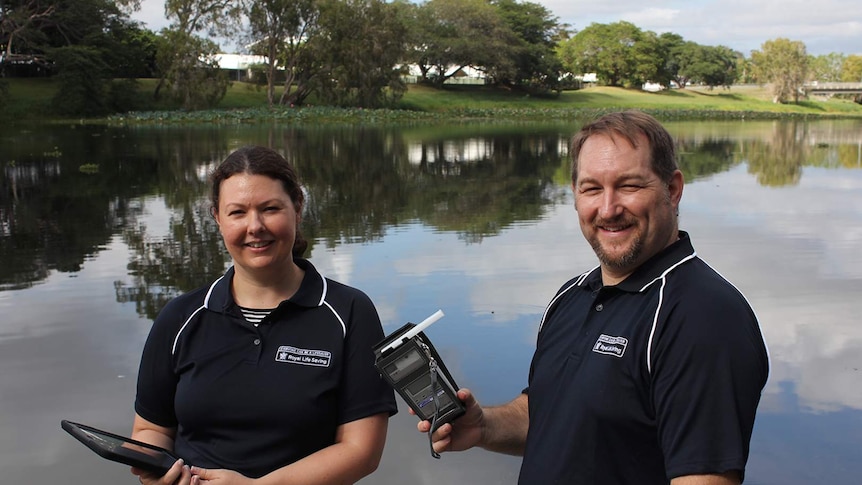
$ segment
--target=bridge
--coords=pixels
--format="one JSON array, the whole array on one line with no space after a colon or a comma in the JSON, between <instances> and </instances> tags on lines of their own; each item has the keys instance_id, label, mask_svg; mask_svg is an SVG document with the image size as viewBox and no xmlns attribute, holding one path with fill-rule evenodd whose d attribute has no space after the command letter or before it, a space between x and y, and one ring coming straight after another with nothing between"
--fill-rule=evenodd
<instances>
[{"instance_id":1,"label":"bridge","mask_svg":"<svg viewBox=\"0 0 862 485\"><path fill-rule=\"evenodd\" d=\"M837 94L851 94L862 95L862 82L855 83L851 82L814 82L803 85L802 90L803 94L810 95L824 95L829 96Z\"/></svg>"}]
</instances>

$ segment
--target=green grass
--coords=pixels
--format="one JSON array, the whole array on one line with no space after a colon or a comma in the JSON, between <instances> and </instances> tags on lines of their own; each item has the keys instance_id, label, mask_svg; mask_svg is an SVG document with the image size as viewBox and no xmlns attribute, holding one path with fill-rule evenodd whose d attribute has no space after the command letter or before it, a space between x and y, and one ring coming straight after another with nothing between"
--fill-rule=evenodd
<instances>
[{"instance_id":1,"label":"green grass","mask_svg":"<svg viewBox=\"0 0 862 485\"><path fill-rule=\"evenodd\" d=\"M480 118L485 119L568 119L593 113L628 108L643 109L665 118L748 118L781 117L862 117L862 106L847 100L805 100L797 104L773 104L766 88L755 86L735 86L729 89L717 88L713 90L698 87L652 93L639 90L608 87L592 87L575 91L566 91L557 96L530 96L523 93L480 86L459 86L437 89L427 86L411 85L395 110L366 110L317 107L298 109L283 107L270 110L267 105L265 87L234 81L216 110L187 113L163 99L156 101L152 98L157 80L142 79L134 99L137 113L133 116L122 116L123 121L208 121L247 122L257 119L361 121L375 121L387 120L397 122L420 119ZM8 119L51 119L51 100L56 90L55 81L44 78L8 79L10 96L2 117Z\"/></svg>"},{"instance_id":2,"label":"green grass","mask_svg":"<svg viewBox=\"0 0 862 485\"><path fill-rule=\"evenodd\" d=\"M426 111L476 110L497 108L514 109L559 109L604 110L626 108L634 108L657 111L715 111L772 113L777 114L862 116L862 106L847 100L808 100L795 104L779 104L773 103L766 87L736 86L729 89L719 88L712 90L700 87L651 93L639 90L610 87L592 87L575 91L565 91L557 98L539 98L501 91L492 91L485 88L435 90L424 86L411 87L401 103L411 108Z\"/></svg>"}]
</instances>

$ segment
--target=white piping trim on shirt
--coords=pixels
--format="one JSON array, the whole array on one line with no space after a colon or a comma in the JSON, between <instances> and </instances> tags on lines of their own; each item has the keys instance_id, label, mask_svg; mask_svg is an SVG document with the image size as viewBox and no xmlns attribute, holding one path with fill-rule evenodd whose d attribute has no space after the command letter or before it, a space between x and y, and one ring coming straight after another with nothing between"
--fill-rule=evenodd
<instances>
[{"instance_id":1,"label":"white piping trim on shirt","mask_svg":"<svg viewBox=\"0 0 862 485\"><path fill-rule=\"evenodd\" d=\"M658 321L659 314L663 303L664 290L667 280L667 275L677 267L686 262L696 257L696 252L692 252L692 253L668 268L658 277L645 285L638 292L643 292L651 285L661 279L661 287L659 291L658 303L655 312L652 325L649 336L646 355L646 362L648 373L651 373L651 354L653 345L653 341Z\"/></svg>"},{"instance_id":2,"label":"white piping trim on shirt","mask_svg":"<svg viewBox=\"0 0 862 485\"><path fill-rule=\"evenodd\" d=\"M346 334L347 330L343 319L331 305L326 301L326 297L328 293L328 284L326 279L323 274L319 273L321 280L323 288L318 306L326 306L333 314L338 320L342 328L343 338L346 338Z\"/></svg>"},{"instance_id":3,"label":"white piping trim on shirt","mask_svg":"<svg viewBox=\"0 0 862 485\"><path fill-rule=\"evenodd\" d=\"M563 290L559 292L559 294L555 296L547 306L541 318L539 327L538 331L541 331L546 319L548 313L558 299L560 298L571 289L576 286L580 286L585 280L598 266L597 266L582 274L569 286Z\"/></svg>"},{"instance_id":4,"label":"white piping trim on shirt","mask_svg":"<svg viewBox=\"0 0 862 485\"><path fill-rule=\"evenodd\" d=\"M224 276L223 275L213 282L207 292L204 299L203 304L192 313L183 324L174 339L171 352L171 356L175 354L179 339L181 335L192 319L196 315L201 311L208 307L209 300L214 289L216 285Z\"/></svg>"},{"instance_id":5,"label":"white piping trim on shirt","mask_svg":"<svg viewBox=\"0 0 862 485\"><path fill-rule=\"evenodd\" d=\"M338 320L342 327L343 333L343 337L346 337L346 326L342 318L329 303L324 301L323 303L335 316Z\"/></svg>"},{"instance_id":6,"label":"white piping trim on shirt","mask_svg":"<svg viewBox=\"0 0 862 485\"><path fill-rule=\"evenodd\" d=\"M343 338L347 336L347 325L344 324L344 320L326 299L327 293L328 295L329 285L326 281L326 277L322 273L318 273L318 276L320 276L320 281L323 285L323 290L320 294L320 300L317 304L317 306L326 306L338 320L341 325L341 334Z\"/></svg>"}]
</instances>

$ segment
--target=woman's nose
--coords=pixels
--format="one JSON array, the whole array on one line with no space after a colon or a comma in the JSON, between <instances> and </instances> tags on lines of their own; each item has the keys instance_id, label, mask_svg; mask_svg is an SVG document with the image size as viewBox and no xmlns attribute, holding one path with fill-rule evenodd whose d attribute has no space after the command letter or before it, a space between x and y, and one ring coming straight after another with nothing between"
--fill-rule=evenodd
<instances>
[{"instance_id":1,"label":"woman's nose","mask_svg":"<svg viewBox=\"0 0 862 485\"><path fill-rule=\"evenodd\" d=\"M261 216L258 212L254 211L253 212L249 212L248 216L247 231L252 234L256 233L260 231L265 227Z\"/></svg>"}]
</instances>

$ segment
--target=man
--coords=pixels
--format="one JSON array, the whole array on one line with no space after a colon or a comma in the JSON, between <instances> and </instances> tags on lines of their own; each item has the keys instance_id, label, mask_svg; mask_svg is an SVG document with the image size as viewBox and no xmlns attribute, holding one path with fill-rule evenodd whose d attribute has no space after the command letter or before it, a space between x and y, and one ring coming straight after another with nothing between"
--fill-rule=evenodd
<instances>
[{"instance_id":1,"label":"man","mask_svg":"<svg viewBox=\"0 0 862 485\"><path fill-rule=\"evenodd\" d=\"M741 293L697 256L687 233L678 230L678 210L684 183L670 134L653 118L637 111L610 113L583 127L572 140L572 187L581 230L599 258L599 266L565 283L549 304L541 322L527 389L511 402L497 407L481 407L466 388L458 392L468 409L465 415L433 432L433 447L437 452L462 450L476 446L504 453L523 455L519 484L624 484L721 485L742 483L757 406L769 372L768 353L755 315ZM428 432L429 422L422 421L418 430Z\"/></svg>"}]
</instances>

